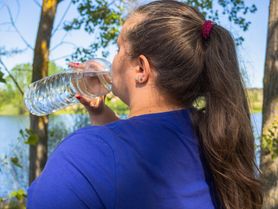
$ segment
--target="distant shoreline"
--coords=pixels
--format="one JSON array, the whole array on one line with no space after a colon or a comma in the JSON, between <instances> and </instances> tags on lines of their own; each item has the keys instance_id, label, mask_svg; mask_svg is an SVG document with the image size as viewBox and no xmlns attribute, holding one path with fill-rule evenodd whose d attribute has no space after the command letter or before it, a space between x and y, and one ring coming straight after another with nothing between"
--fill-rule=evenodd
<instances>
[{"instance_id":1,"label":"distant shoreline","mask_svg":"<svg viewBox=\"0 0 278 209\"><path fill-rule=\"evenodd\" d=\"M250 108L250 113L257 113L262 112L263 91L263 89L261 88L247 88L247 97ZM29 115L26 109L22 115L18 113L23 111L22 110L20 111L17 107L12 104L6 104L8 105L3 105L0 110L0 116L15 116L24 115L28 116ZM76 110L78 109L78 105L74 105L62 110L56 111L58 112L53 113L53 115L72 114L76 114ZM113 102L109 102L108 106L112 109L117 112L117 108L119 107L119 103L118 105L113 105ZM80 109L82 109L80 105L79 104L79 109L78 114L80 114ZM115 102L121 103L118 98L115 100L119 100ZM123 110L122 109L127 107L121 107L121 111ZM86 114L85 110L82 114Z\"/></svg>"}]
</instances>

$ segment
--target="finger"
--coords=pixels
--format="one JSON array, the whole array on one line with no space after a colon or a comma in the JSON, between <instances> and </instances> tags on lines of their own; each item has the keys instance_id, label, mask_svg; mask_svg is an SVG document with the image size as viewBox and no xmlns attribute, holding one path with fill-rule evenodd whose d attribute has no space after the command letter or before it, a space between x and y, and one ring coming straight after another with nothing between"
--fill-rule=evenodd
<instances>
[{"instance_id":1,"label":"finger","mask_svg":"<svg viewBox=\"0 0 278 209\"><path fill-rule=\"evenodd\" d=\"M99 97L95 99L90 101L90 103L89 101L90 107L99 107L100 103L100 98Z\"/></svg>"},{"instance_id":2,"label":"finger","mask_svg":"<svg viewBox=\"0 0 278 209\"><path fill-rule=\"evenodd\" d=\"M90 99L85 96L82 96L78 94L75 96L80 102L80 103L84 105L84 106L91 107L98 107L100 104L100 98Z\"/></svg>"},{"instance_id":3,"label":"finger","mask_svg":"<svg viewBox=\"0 0 278 209\"><path fill-rule=\"evenodd\" d=\"M85 69L85 64L81 63L74 62L70 62L69 64L68 62L68 66L74 69Z\"/></svg>"},{"instance_id":4,"label":"finger","mask_svg":"<svg viewBox=\"0 0 278 209\"><path fill-rule=\"evenodd\" d=\"M91 107L98 107L102 106L105 102L104 101L104 96L100 96L94 99L89 101Z\"/></svg>"},{"instance_id":5,"label":"finger","mask_svg":"<svg viewBox=\"0 0 278 209\"><path fill-rule=\"evenodd\" d=\"M86 106L88 106L90 102L89 103L88 99L85 98L85 97L78 94L75 95L75 96L79 101L81 103Z\"/></svg>"}]
</instances>

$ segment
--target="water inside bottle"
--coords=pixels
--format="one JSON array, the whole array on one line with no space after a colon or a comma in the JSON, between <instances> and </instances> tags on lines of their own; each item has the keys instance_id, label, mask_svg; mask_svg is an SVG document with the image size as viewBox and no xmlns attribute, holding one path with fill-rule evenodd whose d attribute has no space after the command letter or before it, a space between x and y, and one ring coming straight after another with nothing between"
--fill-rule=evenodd
<instances>
[{"instance_id":1,"label":"water inside bottle","mask_svg":"<svg viewBox=\"0 0 278 209\"><path fill-rule=\"evenodd\" d=\"M24 100L27 107L33 115L45 115L55 111L63 108L69 105L79 103L79 101L75 98L76 92L87 97L92 98L107 94L112 88L111 80L111 76L110 72L104 71L89 72L79 71L69 71L67 72L59 73L33 83L29 87L29 89L25 92L25 96Z\"/></svg>"},{"instance_id":2,"label":"water inside bottle","mask_svg":"<svg viewBox=\"0 0 278 209\"><path fill-rule=\"evenodd\" d=\"M98 71L94 72L82 72L79 74L78 72L73 76L72 83L75 88L79 94L80 93L82 95L86 95L87 97L92 98L104 95L108 93L112 88L112 84L111 75L109 72L105 71Z\"/></svg>"}]
</instances>

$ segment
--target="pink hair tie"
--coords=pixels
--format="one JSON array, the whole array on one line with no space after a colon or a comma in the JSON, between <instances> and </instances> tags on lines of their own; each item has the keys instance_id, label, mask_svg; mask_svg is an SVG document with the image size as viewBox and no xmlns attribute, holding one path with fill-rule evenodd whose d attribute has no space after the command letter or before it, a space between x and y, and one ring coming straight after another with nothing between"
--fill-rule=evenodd
<instances>
[{"instance_id":1,"label":"pink hair tie","mask_svg":"<svg viewBox=\"0 0 278 209\"><path fill-rule=\"evenodd\" d=\"M202 26L202 36L206 41L209 37L214 24L212 21L208 20L206 20Z\"/></svg>"}]
</instances>

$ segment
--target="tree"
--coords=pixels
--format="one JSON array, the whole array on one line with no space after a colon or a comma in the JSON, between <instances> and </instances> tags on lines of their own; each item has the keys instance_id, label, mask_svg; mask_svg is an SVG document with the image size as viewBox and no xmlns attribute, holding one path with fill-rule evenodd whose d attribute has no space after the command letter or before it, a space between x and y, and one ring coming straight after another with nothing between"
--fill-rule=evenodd
<instances>
[{"instance_id":1,"label":"tree","mask_svg":"<svg viewBox=\"0 0 278 209\"><path fill-rule=\"evenodd\" d=\"M43 0L41 9L41 13L38 31L34 50L34 54L32 70L32 82L36 81L48 75L49 50L52 30L56 13L58 3L61 1L57 0ZM30 145L29 152L29 183L31 183L35 178L39 176L41 172L44 167L47 160L47 147L48 125L48 116L42 116L40 117L30 114L30 128L39 138L39 142L35 145Z\"/></svg>"},{"instance_id":2,"label":"tree","mask_svg":"<svg viewBox=\"0 0 278 209\"><path fill-rule=\"evenodd\" d=\"M278 123L278 0L270 0L269 13L268 26L267 45L265 67L263 83L263 115L261 149L261 159L260 165L262 172L262 179L264 186L264 191L265 201L264 208L271 209L278 208L278 160L277 156L278 146L278 133L277 129Z\"/></svg>"}]
</instances>

